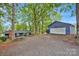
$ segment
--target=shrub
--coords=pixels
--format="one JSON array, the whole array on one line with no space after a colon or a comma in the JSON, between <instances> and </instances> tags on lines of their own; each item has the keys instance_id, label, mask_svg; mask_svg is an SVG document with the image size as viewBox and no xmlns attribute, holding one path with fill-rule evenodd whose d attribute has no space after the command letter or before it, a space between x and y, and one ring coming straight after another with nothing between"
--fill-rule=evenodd
<instances>
[{"instance_id":1,"label":"shrub","mask_svg":"<svg viewBox=\"0 0 79 59\"><path fill-rule=\"evenodd\" d=\"M0 40L4 42L8 39L4 37L0 37Z\"/></svg>"}]
</instances>

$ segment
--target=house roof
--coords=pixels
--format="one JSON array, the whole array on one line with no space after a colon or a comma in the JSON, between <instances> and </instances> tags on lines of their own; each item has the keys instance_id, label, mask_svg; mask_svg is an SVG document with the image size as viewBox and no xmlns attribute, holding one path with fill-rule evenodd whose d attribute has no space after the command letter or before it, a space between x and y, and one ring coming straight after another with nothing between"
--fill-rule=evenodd
<instances>
[{"instance_id":1,"label":"house roof","mask_svg":"<svg viewBox=\"0 0 79 59\"><path fill-rule=\"evenodd\" d=\"M67 27L71 26L74 27L74 25L67 23L56 21L52 23L47 27L52 28L57 28L60 27L58 28L63 27Z\"/></svg>"}]
</instances>

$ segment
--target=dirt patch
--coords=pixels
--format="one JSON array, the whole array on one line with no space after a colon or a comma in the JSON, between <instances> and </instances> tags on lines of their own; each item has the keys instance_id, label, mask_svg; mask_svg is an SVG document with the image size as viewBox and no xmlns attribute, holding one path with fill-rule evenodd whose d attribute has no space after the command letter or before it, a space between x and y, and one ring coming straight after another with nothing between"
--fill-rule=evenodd
<instances>
[{"instance_id":1,"label":"dirt patch","mask_svg":"<svg viewBox=\"0 0 79 59\"><path fill-rule=\"evenodd\" d=\"M73 45L63 41L64 40L66 39L66 36L62 35L63 36L59 35L34 35L36 36L25 37L25 39L20 40L16 40L11 43L10 42L6 50L5 48L2 52L0 49L0 55L1 55L5 56L3 55L12 56L21 56L19 55L24 56L49 56L53 55L51 56L60 55L79 55L79 47L75 45Z\"/></svg>"}]
</instances>

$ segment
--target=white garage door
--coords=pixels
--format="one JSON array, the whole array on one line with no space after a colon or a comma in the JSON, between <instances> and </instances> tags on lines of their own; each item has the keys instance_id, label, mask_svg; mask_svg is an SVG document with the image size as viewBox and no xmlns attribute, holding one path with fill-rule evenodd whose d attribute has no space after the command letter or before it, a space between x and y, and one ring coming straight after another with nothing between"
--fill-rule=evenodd
<instances>
[{"instance_id":1,"label":"white garage door","mask_svg":"<svg viewBox=\"0 0 79 59\"><path fill-rule=\"evenodd\" d=\"M50 33L59 34L66 34L66 28L50 28Z\"/></svg>"}]
</instances>

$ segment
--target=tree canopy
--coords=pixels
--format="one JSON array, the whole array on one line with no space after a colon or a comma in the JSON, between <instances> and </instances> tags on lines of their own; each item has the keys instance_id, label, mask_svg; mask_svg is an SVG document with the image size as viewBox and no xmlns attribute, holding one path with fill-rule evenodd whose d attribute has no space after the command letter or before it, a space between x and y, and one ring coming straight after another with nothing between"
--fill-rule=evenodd
<instances>
[{"instance_id":1,"label":"tree canopy","mask_svg":"<svg viewBox=\"0 0 79 59\"><path fill-rule=\"evenodd\" d=\"M60 21L62 17L61 13L68 12L66 11L71 11L71 16L74 16L75 14L75 10L72 10L72 9L75 4L59 4L61 3L57 4L53 3L52 4L46 3L33 3L35 4L31 3L29 4L23 3L25 4L18 3L20 4L15 3L11 4L13 3L4 3L0 4L0 26L1 29L1 25L2 27L4 26L2 25L1 24L2 23L1 19L4 19L6 21L2 21L5 22L9 22L11 25L10 29L15 30L28 30L32 32L34 34L41 34L45 33L48 28L48 24L49 26L53 21L57 20L55 21Z\"/></svg>"}]
</instances>

